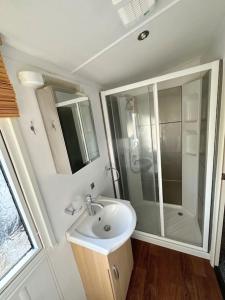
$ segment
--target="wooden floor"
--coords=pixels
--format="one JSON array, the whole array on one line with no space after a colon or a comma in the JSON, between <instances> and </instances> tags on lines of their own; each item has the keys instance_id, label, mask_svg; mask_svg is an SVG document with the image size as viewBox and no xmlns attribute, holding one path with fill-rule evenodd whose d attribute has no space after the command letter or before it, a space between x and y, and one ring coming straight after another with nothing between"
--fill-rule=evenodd
<instances>
[{"instance_id":1,"label":"wooden floor","mask_svg":"<svg viewBox=\"0 0 225 300\"><path fill-rule=\"evenodd\" d=\"M132 241L132 245L134 257L134 267L127 295L127 300L190 300L216 300L223 299L221 295L220 291L214 271L207 260L206 260L154 245L133 239Z\"/></svg>"}]
</instances>

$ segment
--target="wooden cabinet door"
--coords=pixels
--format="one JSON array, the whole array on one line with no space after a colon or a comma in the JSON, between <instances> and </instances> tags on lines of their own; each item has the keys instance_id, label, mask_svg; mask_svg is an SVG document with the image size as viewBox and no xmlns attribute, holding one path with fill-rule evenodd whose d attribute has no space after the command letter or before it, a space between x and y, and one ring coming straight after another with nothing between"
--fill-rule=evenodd
<instances>
[{"instance_id":1,"label":"wooden cabinet door","mask_svg":"<svg viewBox=\"0 0 225 300\"><path fill-rule=\"evenodd\" d=\"M133 258L131 245L130 238L128 241L117 250L109 254L108 258L110 269L111 278L113 285L114 296L116 300L125 300L133 267Z\"/></svg>"},{"instance_id":2,"label":"wooden cabinet door","mask_svg":"<svg viewBox=\"0 0 225 300\"><path fill-rule=\"evenodd\" d=\"M113 284L111 280L111 275L109 270L108 257L105 255L99 253L78 245L72 243L71 245L77 264L83 284L85 289L86 295L88 300L115 300L112 287Z\"/></svg>"}]
</instances>

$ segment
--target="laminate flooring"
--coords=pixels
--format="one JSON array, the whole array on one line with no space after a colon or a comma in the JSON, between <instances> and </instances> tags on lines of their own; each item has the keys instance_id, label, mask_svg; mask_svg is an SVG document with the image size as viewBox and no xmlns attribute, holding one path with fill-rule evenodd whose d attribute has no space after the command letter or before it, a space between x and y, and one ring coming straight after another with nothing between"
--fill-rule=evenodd
<instances>
[{"instance_id":1,"label":"laminate flooring","mask_svg":"<svg viewBox=\"0 0 225 300\"><path fill-rule=\"evenodd\" d=\"M210 266L209 261L204 259L165 248L134 239L132 239L132 246L134 258L134 267L127 295L127 300L209 300L223 300L215 274L214 269Z\"/></svg>"}]
</instances>

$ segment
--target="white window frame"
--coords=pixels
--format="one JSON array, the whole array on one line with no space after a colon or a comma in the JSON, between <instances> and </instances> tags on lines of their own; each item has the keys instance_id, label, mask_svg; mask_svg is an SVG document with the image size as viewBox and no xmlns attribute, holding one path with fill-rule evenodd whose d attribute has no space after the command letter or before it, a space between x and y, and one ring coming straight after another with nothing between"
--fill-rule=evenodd
<instances>
[{"instance_id":1,"label":"white window frame","mask_svg":"<svg viewBox=\"0 0 225 300\"><path fill-rule=\"evenodd\" d=\"M29 252L18 261L0 280L0 290L1 290L12 281L21 269L25 267L28 262L42 249L42 245L36 228L32 219L29 211L16 174L13 165L9 156L8 150L5 143L2 135L0 131L0 160L3 167L3 170L9 183L10 187L12 191L13 197L16 203L17 209L23 220L25 226L25 230L30 240L33 247Z\"/></svg>"},{"instance_id":2,"label":"white window frame","mask_svg":"<svg viewBox=\"0 0 225 300\"><path fill-rule=\"evenodd\" d=\"M4 279L6 276L0 281L0 297L3 295L10 295L16 290L33 271L37 266L46 256L47 250L54 246L56 243L55 237L50 223L47 214L32 168L26 148L20 130L19 121L16 119L5 118L0 120L0 130L3 140L0 136L0 143L4 142L6 147L3 153L6 163L8 171L7 178L12 180L15 187L16 191L20 198L21 205L24 209L24 221L27 221L26 225L29 230L30 237L33 243L34 249L28 252L26 256L18 262L18 264L12 269L15 270L10 278Z\"/></svg>"}]
</instances>

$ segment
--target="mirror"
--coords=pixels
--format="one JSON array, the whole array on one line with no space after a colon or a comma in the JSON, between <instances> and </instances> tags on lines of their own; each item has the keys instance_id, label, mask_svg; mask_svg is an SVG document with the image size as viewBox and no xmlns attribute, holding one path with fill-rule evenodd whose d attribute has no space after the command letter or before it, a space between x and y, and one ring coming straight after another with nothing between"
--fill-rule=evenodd
<instances>
[{"instance_id":1,"label":"mirror","mask_svg":"<svg viewBox=\"0 0 225 300\"><path fill-rule=\"evenodd\" d=\"M55 90L56 100L57 101L56 105L63 134L69 158L70 163L73 173L79 170L86 165L93 161L99 157L99 153L95 129L90 102L87 96L76 94L72 95L64 92L56 91ZM73 96L72 99L64 100L70 98L67 96Z\"/></svg>"},{"instance_id":2,"label":"mirror","mask_svg":"<svg viewBox=\"0 0 225 300\"><path fill-rule=\"evenodd\" d=\"M56 169L58 173L63 173L70 174L76 172L99 157L99 152L96 134L90 101L87 96L82 93L73 91L75 90L73 89L57 87L49 85L36 90L39 105L43 119L51 150L55 164Z\"/></svg>"},{"instance_id":3,"label":"mirror","mask_svg":"<svg viewBox=\"0 0 225 300\"><path fill-rule=\"evenodd\" d=\"M72 171L74 173L97 158L99 157L99 151L97 141L96 133L92 113L91 104L87 96L80 93L69 93L64 91L54 90L55 93L56 105L62 130L67 151Z\"/></svg>"}]
</instances>

